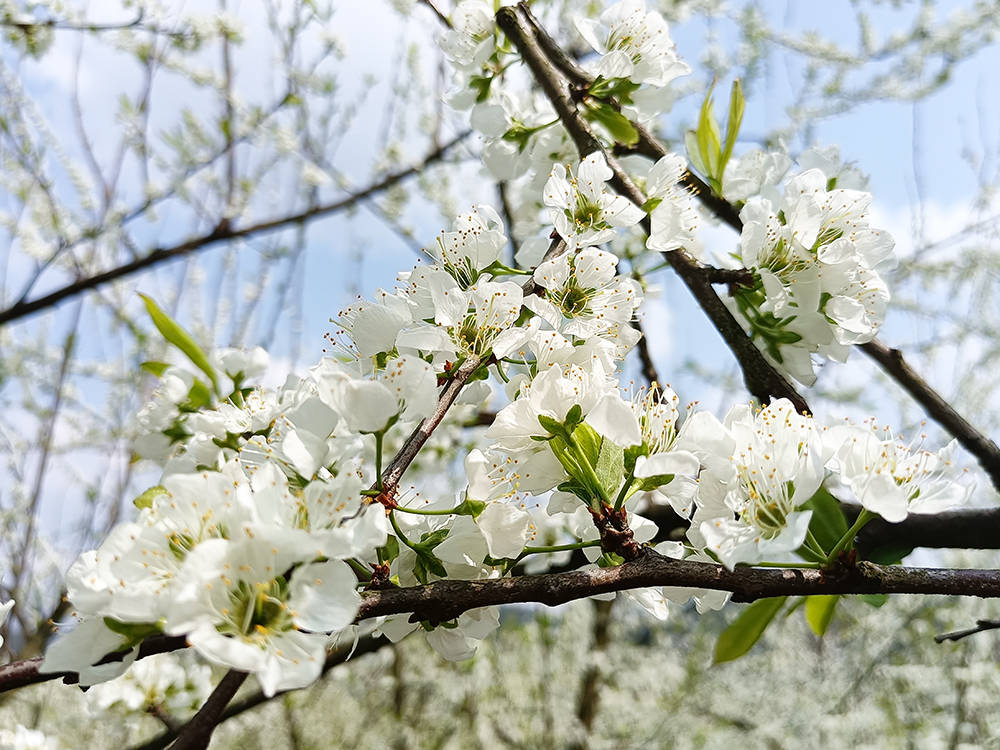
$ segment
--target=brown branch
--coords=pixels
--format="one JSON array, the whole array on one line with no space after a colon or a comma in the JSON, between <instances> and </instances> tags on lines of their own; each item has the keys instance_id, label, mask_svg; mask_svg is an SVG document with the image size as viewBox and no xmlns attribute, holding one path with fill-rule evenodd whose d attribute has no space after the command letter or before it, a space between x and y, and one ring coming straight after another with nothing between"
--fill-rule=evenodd
<instances>
[{"instance_id":1,"label":"brown branch","mask_svg":"<svg viewBox=\"0 0 1000 750\"><path fill-rule=\"evenodd\" d=\"M525 15L526 11L523 3L516 7L502 7L497 14L497 23L516 47L556 111L582 156L598 151L602 153L614 174L611 184L617 192L641 207L646 199L613 157L597 138L579 112L567 83L554 69L544 52ZM771 397L788 398L799 412L809 412L808 405L787 379L771 366L715 292L698 263L681 249L664 253L665 258L679 275L716 328L740 364L748 390L763 403ZM643 223L648 232L648 219Z\"/></svg>"},{"instance_id":2,"label":"brown branch","mask_svg":"<svg viewBox=\"0 0 1000 750\"><path fill-rule=\"evenodd\" d=\"M189 722L184 726L175 742L169 747L173 750L205 750L208 746L213 732L220 721L222 713L248 676L248 673L230 669L218 684L204 704Z\"/></svg>"},{"instance_id":3,"label":"brown branch","mask_svg":"<svg viewBox=\"0 0 1000 750\"><path fill-rule=\"evenodd\" d=\"M449 18L436 6L432 0L419 0L419 2L429 8L439 21L448 28L452 28L452 24Z\"/></svg>"},{"instance_id":4,"label":"brown branch","mask_svg":"<svg viewBox=\"0 0 1000 750\"><path fill-rule=\"evenodd\" d=\"M313 207L301 212L239 228L233 226L225 218L210 233L189 239L171 247L155 249L148 254L131 262L75 281L42 297L29 301L20 301L0 312L0 326L53 306L66 299L109 282L135 273L223 241L247 237L280 229L344 210L377 193L381 192L418 173L430 164L440 160L452 148L467 138L471 131L465 131L429 153L420 162L400 171L394 172L363 189L337 201Z\"/></svg>"},{"instance_id":5,"label":"brown branch","mask_svg":"<svg viewBox=\"0 0 1000 750\"><path fill-rule=\"evenodd\" d=\"M788 595L904 593L973 596L988 598L1000 598L1000 570L912 568L878 565L863 561L852 568L833 572L814 569L784 569L739 567L731 571L719 565L666 558L647 549L639 558L620 566L525 577L476 581L439 581L424 586L365 592L358 618L410 613L413 620L445 622L470 609L493 605L533 602L554 606L596 594L646 587L675 586L730 591L741 601Z\"/></svg>"},{"instance_id":6,"label":"brown branch","mask_svg":"<svg viewBox=\"0 0 1000 750\"><path fill-rule=\"evenodd\" d=\"M1000 449L995 442L980 432L955 410L952 406L924 381L905 360L901 352L876 339L859 347L880 365L882 369L922 406L930 417L947 430L964 447L976 457L996 489L1000 492Z\"/></svg>"}]
</instances>

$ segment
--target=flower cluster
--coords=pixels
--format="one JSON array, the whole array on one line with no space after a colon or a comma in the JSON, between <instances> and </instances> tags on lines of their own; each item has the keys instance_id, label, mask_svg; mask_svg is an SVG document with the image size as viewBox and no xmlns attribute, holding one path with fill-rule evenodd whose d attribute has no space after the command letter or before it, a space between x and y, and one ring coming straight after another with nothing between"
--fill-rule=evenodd
<instances>
[{"instance_id":1,"label":"flower cluster","mask_svg":"<svg viewBox=\"0 0 1000 750\"><path fill-rule=\"evenodd\" d=\"M893 237L869 224L868 211L872 195L858 190L829 187L835 180L816 167L787 179L781 192L771 186L746 202L740 214L743 226L740 242L740 259L754 274L754 285L737 289L733 301L748 329L771 359L802 383L811 384L815 379L811 355L815 353L836 361L845 361L851 345L872 341L884 319L889 300L889 290L880 273L894 266Z\"/></svg>"}]
</instances>

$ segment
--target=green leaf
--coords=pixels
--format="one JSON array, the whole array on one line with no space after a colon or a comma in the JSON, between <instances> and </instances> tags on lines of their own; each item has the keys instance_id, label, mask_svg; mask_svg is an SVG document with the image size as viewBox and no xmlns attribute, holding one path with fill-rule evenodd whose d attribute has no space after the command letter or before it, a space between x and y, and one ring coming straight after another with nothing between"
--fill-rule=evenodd
<instances>
[{"instance_id":1,"label":"green leaf","mask_svg":"<svg viewBox=\"0 0 1000 750\"><path fill-rule=\"evenodd\" d=\"M599 481L608 497L613 497L622 481L624 470L624 449L607 438L602 441L595 470Z\"/></svg>"},{"instance_id":2,"label":"green leaf","mask_svg":"<svg viewBox=\"0 0 1000 750\"><path fill-rule=\"evenodd\" d=\"M825 553L832 549L848 530L849 525L838 500L825 488L821 486L813 496L803 505L804 509L812 510L813 514L809 525L809 529L822 546Z\"/></svg>"},{"instance_id":3,"label":"green leaf","mask_svg":"<svg viewBox=\"0 0 1000 750\"><path fill-rule=\"evenodd\" d=\"M574 404L567 413L565 423L567 429L571 430L577 426L582 420L582 407L578 404Z\"/></svg>"},{"instance_id":4,"label":"green leaf","mask_svg":"<svg viewBox=\"0 0 1000 750\"><path fill-rule=\"evenodd\" d=\"M863 601L870 606L877 608L881 607L887 602L889 598L888 594L867 594L863 595L859 595L859 599Z\"/></svg>"},{"instance_id":5,"label":"green leaf","mask_svg":"<svg viewBox=\"0 0 1000 750\"><path fill-rule=\"evenodd\" d=\"M914 547L910 545L899 543L895 544L887 544L879 547L869 552L865 555L865 559L880 565L898 565L907 556L912 553Z\"/></svg>"},{"instance_id":6,"label":"green leaf","mask_svg":"<svg viewBox=\"0 0 1000 750\"><path fill-rule=\"evenodd\" d=\"M626 117L606 102L590 99L585 106L588 119L599 123L604 126L615 141L629 147L639 141L638 131Z\"/></svg>"},{"instance_id":7,"label":"green leaf","mask_svg":"<svg viewBox=\"0 0 1000 750\"><path fill-rule=\"evenodd\" d=\"M710 178L716 179L720 176L718 171L721 155L721 147L720 132L713 113L713 95L715 83L713 82L703 102L699 115L698 127L696 133L698 147L703 163L707 167L706 176Z\"/></svg>"},{"instance_id":8,"label":"green leaf","mask_svg":"<svg viewBox=\"0 0 1000 750\"><path fill-rule=\"evenodd\" d=\"M140 368L152 374L157 377L162 377L163 373L170 367L169 363L157 361L148 361L141 363Z\"/></svg>"},{"instance_id":9,"label":"green leaf","mask_svg":"<svg viewBox=\"0 0 1000 750\"><path fill-rule=\"evenodd\" d=\"M461 504L454 508L453 512L458 515L468 515L476 518L482 513L486 506L486 502L466 498Z\"/></svg>"},{"instance_id":10,"label":"green leaf","mask_svg":"<svg viewBox=\"0 0 1000 750\"><path fill-rule=\"evenodd\" d=\"M573 439L589 462L591 466L596 466L599 459L600 450L603 439L592 427L584 422L578 425L573 431L572 435Z\"/></svg>"},{"instance_id":11,"label":"green leaf","mask_svg":"<svg viewBox=\"0 0 1000 750\"><path fill-rule=\"evenodd\" d=\"M145 639L162 633L162 629L158 623L128 623L122 622L110 617L104 617L103 621L106 627L113 632L124 637L127 641L123 646L123 650L130 649L141 643Z\"/></svg>"},{"instance_id":12,"label":"green leaf","mask_svg":"<svg viewBox=\"0 0 1000 750\"><path fill-rule=\"evenodd\" d=\"M167 490L162 485L157 485L146 490L133 500L133 505L140 510L151 507L155 498L162 494L167 494Z\"/></svg>"},{"instance_id":13,"label":"green leaf","mask_svg":"<svg viewBox=\"0 0 1000 750\"><path fill-rule=\"evenodd\" d=\"M590 96L601 99L617 98L621 104L632 104L632 94L641 86L626 78L617 78L605 79L599 75L590 85L587 91Z\"/></svg>"},{"instance_id":14,"label":"green leaf","mask_svg":"<svg viewBox=\"0 0 1000 750\"><path fill-rule=\"evenodd\" d=\"M750 605L721 633L714 651L713 663L717 664L737 659L749 651L760 638L769 624L785 604L787 597L783 596L759 600Z\"/></svg>"},{"instance_id":15,"label":"green leaf","mask_svg":"<svg viewBox=\"0 0 1000 750\"><path fill-rule=\"evenodd\" d=\"M166 340L180 350L199 369L206 374L213 386L214 391L219 394L217 376L207 356L186 331L161 310L153 300L146 295L139 293L154 324Z\"/></svg>"},{"instance_id":16,"label":"green leaf","mask_svg":"<svg viewBox=\"0 0 1000 750\"><path fill-rule=\"evenodd\" d=\"M721 181L727 164L732 154L742 122L745 108L745 102L740 81L737 77L733 82L731 90L729 116L728 117L725 145L720 160L718 179Z\"/></svg>"},{"instance_id":17,"label":"green leaf","mask_svg":"<svg viewBox=\"0 0 1000 750\"><path fill-rule=\"evenodd\" d=\"M423 584L428 583L428 573L433 574L441 578L447 577L447 572L441 560L428 550L420 549L415 550L417 555L413 571L416 578Z\"/></svg>"},{"instance_id":18,"label":"green leaf","mask_svg":"<svg viewBox=\"0 0 1000 750\"><path fill-rule=\"evenodd\" d=\"M688 157L692 164L699 173L706 176L708 175L708 167L702 158L699 150L696 131L692 130L685 131L685 144Z\"/></svg>"},{"instance_id":19,"label":"green leaf","mask_svg":"<svg viewBox=\"0 0 1000 750\"><path fill-rule=\"evenodd\" d=\"M207 385L200 380L195 379L185 401L177 406L183 411L195 412L212 403L212 394Z\"/></svg>"},{"instance_id":20,"label":"green leaf","mask_svg":"<svg viewBox=\"0 0 1000 750\"><path fill-rule=\"evenodd\" d=\"M386 544L376 550L378 560L380 564L391 562L397 558L399 554L399 543L396 536L388 535Z\"/></svg>"},{"instance_id":21,"label":"green leaf","mask_svg":"<svg viewBox=\"0 0 1000 750\"><path fill-rule=\"evenodd\" d=\"M806 597L805 606L805 617L811 629L817 636L822 637L825 633L832 619L836 605L841 597L836 595L812 596Z\"/></svg>"},{"instance_id":22,"label":"green leaf","mask_svg":"<svg viewBox=\"0 0 1000 750\"><path fill-rule=\"evenodd\" d=\"M425 549L430 550L443 542L448 535L450 529L446 528L442 528L434 531L424 533L421 538L420 542L415 546Z\"/></svg>"}]
</instances>

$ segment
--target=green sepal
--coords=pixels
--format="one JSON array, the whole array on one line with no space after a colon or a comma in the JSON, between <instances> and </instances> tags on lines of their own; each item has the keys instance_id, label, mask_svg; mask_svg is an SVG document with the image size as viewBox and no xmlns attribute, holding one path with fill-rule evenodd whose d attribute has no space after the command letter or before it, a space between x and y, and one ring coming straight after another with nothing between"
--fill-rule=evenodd
<instances>
[{"instance_id":1,"label":"green sepal","mask_svg":"<svg viewBox=\"0 0 1000 750\"><path fill-rule=\"evenodd\" d=\"M147 489L132 501L134 506L138 509L142 509L152 507L153 502L156 497L162 494L167 494L167 489L160 485L156 485Z\"/></svg>"},{"instance_id":2,"label":"green sepal","mask_svg":"<svg viewBox=\"0 0 1000 750\"><path fill-rule=\"evenodd\" d=\"M573 431L574 428L582 422L582 407L578 404L574 404L567 413L564 424L568 430Z\"/></svg>"},{"instance_id":3,"label":"green sepal","mask_svg":"<svg viewBox=\"0 0 1000 750\"><path fill-rule=\"evenodd\" d=\"M785 604L787 597L783 596L758 600L747 607L720 635L714 650L713 663L717 664L737 659L749 651L761 637L768 626Z\"/></svg>"},{"instance_id":4,"label":"green sepal","mask_svg":"<svg viewBox=\"0 0 1000 750\"><path fill-rule=\"evenodd\" d=\"M456 515L467 515L476 518L483 512L486 506L486 502L466 498L463 502L454 508L453 511Z\"/></svg>"},{"instance_id":5,"label":"green sepal","mask_svg":"<svg viewBox=\"0 0 1000 750\"><path fill-rule=\"evenodd\" d=\"M663 202L663 198L659 197L650 197L642 204L641 208L645 213L650 214Z\"/></svg>"},{"instance_id":6,"label":"green sepal","mask_svg":"<svg viewBox=\"0 0 1000 750\"><path fill-rule=\"evenodd\" d=\"M642 478L636 480L637 488L638 491L651 491L670 483L674 478L675 474L660 474Z\"/></svg>"},{"instance_id":7,"label":"green sepal","mask_svg":"<svg viewBox=\"0 0 1000 750\"><path fill-rule=\"evenodd\" d=\"M562 423L555 419L546 415L539 414L537 419L541 427L551 435L564 435L566 431Z\"/></svg>"}]
</instances>

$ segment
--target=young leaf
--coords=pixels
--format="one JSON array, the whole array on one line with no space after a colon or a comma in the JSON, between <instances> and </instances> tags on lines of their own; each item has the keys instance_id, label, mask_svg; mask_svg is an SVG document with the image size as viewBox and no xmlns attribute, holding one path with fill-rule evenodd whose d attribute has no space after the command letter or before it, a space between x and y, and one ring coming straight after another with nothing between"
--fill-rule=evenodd
<instances>
[{"instance_id":1,"label":"young leaf","mask_svg":"<svg viewBox=\"0 0 1000 750\"><path fill-rule=\"evenodd\" d=\"M832 596L812 596L806 597L805 606L805 617L811 629L817 636L822 637L825 633L831 621L836 606L841 596Z\"/></svg>"},{"instance_id":2,"label":"young leaf","mask_svg":"<svg viewBox=\"0 0 1000 750\"><path fill-rule=\"evenodd\" d=\"M631 146L638 142L638 132L629 120L622 114L605 102L592 99L588 101L586 110L588 119L598 122L605 127L615 141L627 146Z\"/></svg>"},{"instance_id":3,"label":"young leaf","mask_svg":"<svg viewBox=\"0 0 1000 750\"><path fill-rule=\"evenodd\" d=\"M733 82L731 90L729 115L727 122L726 140L720 160L718 177L721 183L725 168L732 154L740 129L745 108L745 102L740 81L737 77Z\"/></svg>"},{"instance_id":4,"label":"young leaf","mask_svg":"<svg viewBox=\"0 0 1000 750\"><path fill-rule=\"evenodd\" d=\"M199 369L209 378L217 395L219 387L216 374L206 355L186 331L160 309L154 301L146 295L139 293L154 324L167 341L180 350Z\"/></svg>"},{"instance_id":5,"label":"young leaf","mask_svg":"<svg viewBox=\"0 0 1000 750\"><path fill-rule=\"evenodd\" d=\"M706 176L711 179L717 179L721 154L721 142L719 129L714 117L713 106L713 95L715 82L713 82L703 102L699 115L698 127L696 133L698 148L703 163L706 167Z\"/></svg>"},{"instance_id":6,"label":"young leaf","mask_svg":"<svg viewBox=\"0 0 1000 750\"><path fill-rule=\"evenodd\" d=\"M595 468L598 479L609 497L613 496L617 491L622 481L624 470L624 449L610 440L605 438L601 444L597 464Z\"/></svg>"},{"instance_id":7,"label":"young leaf","mask_svg":"<svg viewBox=\"0 0 1000 750\"><path fill-rule=\"evenodd\" d=\"M783 596L758 600L746 608L720 635L714 651L713 663L716 664L737 659L746 653L759 639L772 620L785 604L787 597Z\"/></svg>"}]
</instances>

